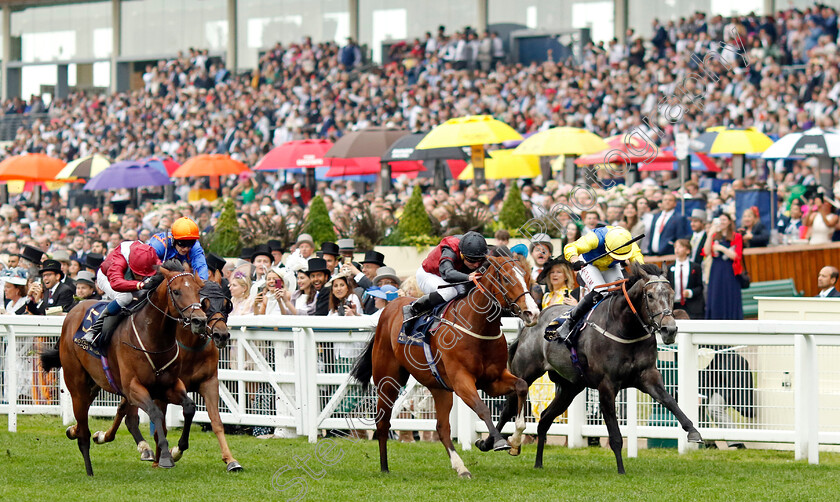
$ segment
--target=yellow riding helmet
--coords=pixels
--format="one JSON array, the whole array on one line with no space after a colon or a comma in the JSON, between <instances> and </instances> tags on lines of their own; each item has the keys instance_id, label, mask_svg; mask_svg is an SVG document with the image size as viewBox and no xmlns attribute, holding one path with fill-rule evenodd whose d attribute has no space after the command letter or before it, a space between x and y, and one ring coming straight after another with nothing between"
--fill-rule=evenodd
<instances>
[{"instance_id":1,"label":"yellow riding helmet","mask_svg":"<svg viewBox=\"0 0 840 502\"><path fill-rule=\"evenodd\" d=\"M619 227L613 227L605 235L605 249L614 260L626 260L631 256L633 249L632 244L627 244L632 238L630 232L626 229Z\"/></svg>"},{"instance_id":2,"label":"yellow riding helmet","mask_svg":"<svg viewBox=\"0 0 840 502\"><path fill-rule=\"evenodd\" d=\"M171 229L173 240L198 240L200 236L198 225L191 219L187 217L183 217L178 219L173 223Z\"/></svg>"}]
</instances>

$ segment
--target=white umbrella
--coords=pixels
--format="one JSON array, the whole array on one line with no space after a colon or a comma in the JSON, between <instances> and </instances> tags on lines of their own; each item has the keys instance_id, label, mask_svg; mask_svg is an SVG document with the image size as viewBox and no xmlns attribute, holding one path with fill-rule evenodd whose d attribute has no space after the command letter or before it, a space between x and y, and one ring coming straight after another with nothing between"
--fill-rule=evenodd
<instances>
[{"instance_id":1,"label":"white umbrella","mask_svg":"<svg viewBox=\"0 0 840 502\"><path fill-rule=\"evenodd\" d=\"M777 159L795 157L818 157L831 158L840 157L840 133L825 131L819 128L812 128L807 131L787 134L776 142L763 152L762 158L769 159Z\"/></svg>"}]
</instances>

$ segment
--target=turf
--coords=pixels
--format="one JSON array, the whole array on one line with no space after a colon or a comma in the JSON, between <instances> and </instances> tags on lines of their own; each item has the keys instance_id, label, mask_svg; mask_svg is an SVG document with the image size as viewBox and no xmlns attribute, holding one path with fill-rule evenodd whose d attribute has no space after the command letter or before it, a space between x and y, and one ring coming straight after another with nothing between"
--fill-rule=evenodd
<instances>
[{"instance_id":1,"label":"turf","mask_svg":"<svg viewBox=\"0 0 840 502\"><path fill-rule=\"evenodd\" d=\"M391 474L378 473L378 449L375 442L334 439L332 453L322 447L321 456L334 463L325 466L316 459L316 447L303 439L260 439L244 436L228 436L232 451L246 470L239 473L226 473L214 435L193 428L190 449L172 470L154 469L149 462L141 462L130 437L123 427L113 444L92 446L93 478L86 477L78 447L64 436L64 427L57 417L19 416L18 433L8 433L5 415L0 417L0 500L137 500L150 501L329 500L375 501L446 500L747 500L836 500L840 473L840 454L822 453L818 467L794 460L792 452L748 450L698 450L682 456L674 450L641 450L639 458L625 459L627 475L617 476L612 452L603 448L569 449L557 446L547 447L544 470L532 469L536 445L525 445L522 457L514 458L503 452L466 451L461 455L475 479L457 479L439 443L389 444ZM294 466L296 458L307 457L313 478ZM92 430L105 429L107 422L94 420Z\"/></svg>"}]
</instances>

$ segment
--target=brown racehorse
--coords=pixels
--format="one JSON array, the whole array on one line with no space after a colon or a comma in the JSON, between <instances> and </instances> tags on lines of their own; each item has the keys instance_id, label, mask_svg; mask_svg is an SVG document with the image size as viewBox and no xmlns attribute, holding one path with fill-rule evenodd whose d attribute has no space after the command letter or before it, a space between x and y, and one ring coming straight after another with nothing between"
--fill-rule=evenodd
<instances>
[{"instance_id":1,"label":"brown racehorse","mask_svg":"<svg viewBox=\"0 0 840 502\"><path fill-rule=\"evenodd\" d=\"M111 379L103 368L104 361L89 354L74 343L73 338L82 323L84 314L96 301L85 301L73 308L64 321L58 348L42 352L41 359L44 372L60 366L64 369L64 380L72 398L76 425L68 428L66 432L68 438L78 440L78 446L83 456L87 474L93 476L89 453L91 436L88 424L89 407L101 389L125 396L130 404L143 408L156 427L156 465L167 468L174 466L165 435L161 405L165 402L183 405L185 418L185 430L188 432L196 407L187 394L184 384L179 378L178 347L175 338L175 329L178 323L189 324L194 333L204 333L207 319L199 303L199 293L204 281L184 271L179 263L170 261L159 268L151 283L147 302L114 330L106 355ZM188 449L188 433L179 440L179 447L182 451Z\"/></svg>"},{"instance_id":2,"label":"brown racehorse","mask_svg":"<svg viewBox=\"0 0 840 502\"><path fill-rule=\"evenodd\" d=\"M207 281L200 292L202 309L208 317L207 332L201 335L196 335L189 329L179 326L177 333L177 341L181 349L179 356L181 370L180 377L189 392L198 392L204 399L212 428L218 439L222 453L222 458L229 471L241 471L242 467L233 457L227 443L219 411L219 393L218 370L219 349L225 347L230 337L227 322L228 316L232 310L232 303L225 295L221 287L215 282ZM140 431L136 406L130 406L124 397L111 427L107 432L97 431L93 436L94 443L101 444L113 441L124 415L126 425L133 437L141 454L141 460L154 460L151 449ZM174 461L179 460L182 453L177 445L171 451ZM182 434L187 434L188 430L184 429ZM208 343L212 337L214 344Z\"/></svg>"},{"instance_id":3,"label":"brown racehorse","mask_svg":"<svg viewBox=\"0 0 840 502\"><path fill-rule=\"evenodd\" d=\"M525 425L524 406L528 389L526 382L507 371L507 343L501 332L501 309L510 310L530 326L536 322L539 311L526 286L525 273L515 259L490 256L480 268L481 277L474 282L476 286L466 297L453 301L443 314L440 327L430 339L430 346L437 370L445 386L437 380L426 360L423 346L398 344L398 337L403 323L402 308L410 299L395 299L383 310L375 333L350 374L363 385L368 386L372 376L378 395L376 419L381 471L388 472L387 445L392 409L401 388L411 375L430 390L434 398L437 418L437 431L450 459L451 465L462 478L472 476L455 450L450 435L449 415L453 402L453 391L486 423L495 450L518 449ZM493 425L490 410L478 395L479 389L491 396L507 395L516 391L519 405L516 431L509 444Z\"/></svg>"}]
</instances>

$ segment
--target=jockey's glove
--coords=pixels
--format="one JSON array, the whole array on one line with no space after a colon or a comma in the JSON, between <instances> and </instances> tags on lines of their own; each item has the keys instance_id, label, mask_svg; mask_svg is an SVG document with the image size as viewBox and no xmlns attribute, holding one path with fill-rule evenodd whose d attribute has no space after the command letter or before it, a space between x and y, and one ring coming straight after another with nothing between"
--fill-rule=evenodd
<instances>
[{"instance_id":1,"label":"jockey's glove","mask_svg":"<svg viewBox=\"0 0 840 502\"><path fill-rule=\"evenodd\" d=\"M579 271L587 265L585 261L586 260L580 260L575 262L571 265L574 271Z\"/></svg>"}]
</instances>

